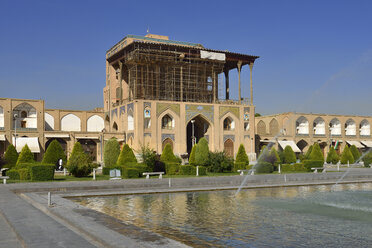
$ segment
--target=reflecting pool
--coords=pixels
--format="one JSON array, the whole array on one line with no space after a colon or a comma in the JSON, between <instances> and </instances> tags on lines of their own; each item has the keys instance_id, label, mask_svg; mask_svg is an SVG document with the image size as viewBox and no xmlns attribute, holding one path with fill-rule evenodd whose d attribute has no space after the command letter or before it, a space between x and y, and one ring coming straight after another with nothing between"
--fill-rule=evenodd
<instances>
[{"instance_id":1,"label":"reflecting pool","mask_svg":"<svg viewBox=\"0 0 372 248\"><path fill-rule=\"evenodd\" d=\"M93 209L107 214L124 221L182 242L194 247L370 247L372 243L372 183L367 183L338 185L334 187L328 186L311 186L253 189L242 190L236 197L234 191L220 191L173 193L121 196L75 198L74 201Z\"/></svg>"}]
</instances>

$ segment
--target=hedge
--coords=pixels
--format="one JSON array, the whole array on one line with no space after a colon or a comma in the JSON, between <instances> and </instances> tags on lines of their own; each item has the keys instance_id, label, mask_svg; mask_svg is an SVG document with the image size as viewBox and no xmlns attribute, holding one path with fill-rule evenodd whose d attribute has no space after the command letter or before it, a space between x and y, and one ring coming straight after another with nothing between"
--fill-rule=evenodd
<instances>
[{"instance_id":1,"label":"hedge","mask_svg":"<svg viewBox=\"0 0 372 248\"><path fill-rule=\"evenodd\" d=\"M9 176L9 179L14 180L20 180L20 176L18 170L12 169L8 171L7 170L6 175Z\"/></svg>"},{"instance_id":2,"label":"hedge","mask_svg":"<svg viewBox=\"0 0 372 248\"><path fill-rule=\"evenodd\" d=\"M234 172L237 172L239 170L243 170L245 169L247 164L245 163L247 162L235 162L234 165Z\"/></svg>"},{"instance_id":3,"label":"hedge","mask_svg":"<svg viewBox=\"0 0 372 248\"><path fill-rule=\"evenodd\" d=\"M165 165L166 174L169 175L175 175L177 174L179 170L180 164L176 162L166 162Z\"/></svg>"},{"instance_id":4,"label":"hedge","mask_svg":"<svg viewBox=\"0 0 372 248\"><path fill-rule=\"evenodd\" d=\"M307 170L308 171L310 172L311 170L311 168L319 167L323 167L324 165L324 161L322 160L304 160L303 162L304 166Z\"/></svg>"},{"instance_id":5,"label":"hedge","mask_svg":"<svg viewBox=\"0 0 372 248\"><path fill-rule=\"evenodd\" d=\"M199 172L199 176L206 176L207 174L207 168L203 166L199 166L198 168Z\"/></svg>"},{"instance_id":6,"label":"hedge","mask_svg":"<svg viewBox=\"0 0 372 248\"><path fill-rule=\"evenodd\" d=\"M117 162L120 152L120 146L116 138L110 138L104 145L104 164L107 166L114 166Z\"/></svg>"},{"instance_id":7,"label":"hedge","mask_svg":"<svg viewBox=\"0 0 372 248\"><path fill-rule=\"evenodd\" d=\"M21 169L17 169L17 170L19 174L19 179L22 180L30 180L31 176L30 175L30 170L27 168L23 168Z\"/></svg>"},{"instance_id":8,"label":"hedge","mask_svg":"<svg viewBox=\"0 0 372 248\"><path fill-rule=\"evenodd\" d=\"M122 171L122 178L139 178L140 174L139 170L136 168L124 168Z\"/></svg>"},{"instance_id":9,"label":"hedge","mask_svg":"<svg viewBox=\"0 0 372 248\"><path fill-rule=\"evenodd\" d=\"M182 175L196 175L196 167L191 165L181 165L179 169L179 174Z\"/></svg>"},{"instance_id":10,"label":"hedge","mask_svg":"<svg viewBox=\"0 0 372 248\"><path fill-rule=\"evenodd\" d=\"M30 176L32 181L42 181L53 180L54 178L54 171L55 167L54 165L50 165L43 164L39 165L35 165L30 167Z\"/></svg>"},{"instance_id":11,"label":"hedge","mask_svg":"<svg viewBox=\"0 0 372 248\"><path fill-rule=\"evenodd\" d=\"M123 167L124 166L115 165L117 166L107 166L103 167L102 172L103 175L110 175L110 170L114 169L118 169L118 170L122 171Z\"/></svg>"},{"instance_id":12,"label":"hedge","mask_svg":"<svg viewBox=\"0 0 372 248\"><path fill-rule=\"evenodd\" d=\"M281 171L284 172L292 172L297 171L295 172L300 171L307 172L307 170L304 165L303 163L297 163L295 164L282 164L281 167Z\"/></svg>"},{"instance_id":13,"label":"hedge","mask_svg":"<svg viewBox=\"0 0 372 248\"><path fill-rule=\"evenodd\" d=\"M260 162L258 165L257 163L255 167L254 165L255 173L272 173L273 171L273 165L271 163L265 162Z\"/></svg>"}]
</instances>

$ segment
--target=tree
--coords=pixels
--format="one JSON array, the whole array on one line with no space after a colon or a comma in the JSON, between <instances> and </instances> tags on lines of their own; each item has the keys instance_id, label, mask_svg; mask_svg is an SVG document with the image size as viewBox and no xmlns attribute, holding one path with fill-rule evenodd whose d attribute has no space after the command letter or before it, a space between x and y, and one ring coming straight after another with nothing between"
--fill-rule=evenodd
<instances>
[{"instance_id":1,"label":"tree","mask_svg":"<svg viewBox=\"0 0 372 248\"><path fill-rule=\"evenodd\" d=\"M130 148L128 144L125 144L122 149L116 163L118 165L122 165L122 166L128 163L136 163L137 161L137 160L132 149Z\"/></svg>"},{"instance_id":2,"label":"tree","mask_svg":"<svg viewBox=\"0 0 372 248\"><path fill-rule=\"evenodd\" d=\"M337 164L337 163L339 160L340 159L339 156L336 152L334 148L332 147L331 147L327 155L327 156L326 162L328 163Z\"/></svg>"},{"instance_id":3,"label":"tree","mask_svg":"<svg viewBox=\"0 0 372 248\"><path fill-rule=\"evenodd\" d=\"M349 164L347 163L353 164L354 162L354 158L348 146L346 145L341 155L341 163L344 164Z\"/></svg>"},{"instance_id":4,"label":"tree","mask_svg":"<svg viewBox=\"0 0 372 248\"><path fill-rule=\"evenodd\" d=\"M260 117L262 115L259 113L255 113L255 117Z\"/></svg>"},{"instance_id":5,"label":"tree","mask_svg":"<svg viewBox=\"0 0 372 248\"><path fill-rule=\"evenodd\" d=\"M293 150L290 146L286 146L283 153L284 153L284 159L283 163L289 164L297 162L296 161L296 156Z\"/></svg>"},{"instance_id":6,"label":"tree","mask_svg":"<svg viewBox=\"0 0 372 248\"><path fill-rule=\"evenodd\" d=\"M155 165L158 161L158 157L155 151L149 147L148 143L146 146L141 146L141 151L140 155L144 164L146 164L147 168L151 171L153 171L155 167Z\"/></svg>"},{"instance_id":7,"label":"tree","mask_svg":"<svg viewBox=\"0 0 372 248\"><path fill-rule=\"evenodd\" d=\"M72 152L66 166L69 172L76 177L82 177L87 176L91 173L92 169L92 167L90 163L89 164L89 159L87 155L85 153L80 143L77 141L74 145Z\"/></svg>"},{"instance_id":8,"label":"tree","mask_svg":"<svg viewBox=\"0 0 372 248\"><path fill-rule=\"evenodd\" d=\"M274 148L276 147L272 147L269 153L269 161L266 161L272 163L273 165L278 164L282 161L281 160L279 155L276 149Z\"/></svg>"},{"instance_id":9,"label":"tree","mask_svg":"<svg viewBox=\"0 0 372 248\"><path fill-rule=\"evenodd\" d=\"M209 157L209 149L208 142L204 137L200 139L197 145L195 153L195 161L196 165L202 166L206 166L208 165Z\"/></svg>"},{"instance_id":10,"label":"tree","mask_svg":"<svg viewBox=\"0 0 372 248\"><path fill-rule=\"evenodd\" d=\"M116 166L115 165L118 159L120 152L120 146L116 138L111 138L105 143L104 150L104 163L106 167Z\"/></svg>"},{"instance_id":11,"label":"tree","mask_svg":"<svg viewBox=\"0 0 372 248\"><path fill-rule=\"evenodd\" d=\"M160 161L165 162L178 162L178 160L174 154L172 148L170 144L166 144L164 148L160 157Z\"/></svg>"},{"instance_id":12,"label":"tree","mask_svg":"<svg viewBox=\"0 0 372 248\"><path fill-rule=\"evenodd\" d=\"M242 163L244 162L246 166L247 165L249 164L249 159L247 155L243 144L240 144L239 148L237 153L235 162Z\"/></svg>"},{"instance_id":13,"label":"tree","mask_svg":"<svg viewBox=\"0 0 372 248\"><path fill-rule=\"evenodd\" d=\"M195 165L195 153L197 144L196 146L196 144L192 147L189 159L189 164L191 165Z\"/></svg>"},{"instance_id":14,"label":"tree","mask_svg":"<svg viewBox=\"0 0 372 248\"><path fill-rule=\"evenodd\" d=\"M318 143L314 143L314 146L313 144L312 150L309 157L310 160L320 160L324 161L324 157L320 147Z\"/></svg>"},{"instance_id":15,"label":"tree","mask_svg":"<svg viewBox=\"0 0 372 248\"><path fill-rule=\"evenodd\" d=\"M55 139L50 143L45 153L43 158L42 163L49 164L57 164L58 160L61 159L62 159L63 163L66 164L66 156L64 151L60 143Z\"/></svg>"},{"instance_id":16,"label":"tree","mask_svg":"<svg viewBox=\"0 0 372 248\"><path fill-rule=\"evenodd\" d=\"M351 154L352 153L354 159L354 163L356 161L358 161L358 159L359 159L361 155L359 151L355 145L351 145L350 150Z\"/></svg>"},{"instance_id":17,"label":"tree","mask_svg":"<svg viewBox=\"0 0 372 248\"><path fill-rule=\"evenodd\" d=\"M29 148L27 144L25 144L25 145L22 149L17 161L16 165L19 165L21 163L31 163L35 162L34 160L34 156L30 149Z\"/></svg>"},{"instance_id":18,"label":"tree","mask_svg":"<svg viewBox=\"0 0 372 248\"><path fill-rule=\"evenodd\" d=\"M308 149L304 157L306 159L310 159L310 155L312 151L313 147L313 145L311 145Z\"/></svg>"},{"instance_id":19,"label":"tree","mask_svg":"<svg viewBox=\"0 0 372 248\"><path fill-rule=\"evenodd\" d=\"M7 166L9 169L15 166L17 162L18 158L18 154L15 148L11 143L7 148L5 153L4 156L5 162Z\"/></svg>"}]
</instances>

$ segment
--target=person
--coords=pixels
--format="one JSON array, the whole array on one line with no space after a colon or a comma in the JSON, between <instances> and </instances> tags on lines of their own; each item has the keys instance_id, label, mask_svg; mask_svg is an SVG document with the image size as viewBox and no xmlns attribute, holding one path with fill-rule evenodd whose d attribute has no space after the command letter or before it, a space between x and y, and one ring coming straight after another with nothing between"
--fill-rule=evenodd
<instances>
[{"instance_id":1,"label":"person","mask_svg":"<svg viewBox=\"0 0 372 248\"><path fill-rule=\"evenodd\" d=\"M58 161L58 166L59 164L58 170L61 171L63 170L63 160L60 158Z\"/></svg>"}]
</instances>

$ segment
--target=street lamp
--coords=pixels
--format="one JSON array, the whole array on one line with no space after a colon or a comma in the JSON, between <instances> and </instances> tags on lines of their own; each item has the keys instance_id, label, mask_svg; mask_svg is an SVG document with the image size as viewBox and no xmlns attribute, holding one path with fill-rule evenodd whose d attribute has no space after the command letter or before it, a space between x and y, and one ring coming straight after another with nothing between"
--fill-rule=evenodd
<instances>
[{"instance_id":1,"label":"street lamp","mask_svg":"<svg viewBox=\"0 0 372 248\"><path fill-rule=\"evenodd\" d=\"M13 118L15 127L15 135L14 133L15 139L14 137L15 143L14 144L16 149L17 146L16 145L17 131L17 121L16 123L18 116L18 114L14 114Z\"/></svg>"},{"instance_id":2,"label":"street lamp","mask_svg":"<svg viewBox=\"0 0 372 248\"><path fill-rule=\"evenodd\" d=\"M195 144L194 129L194 126L195 120L191 120L192 128L192 148Z\"/></svg>"}]
</instances>

